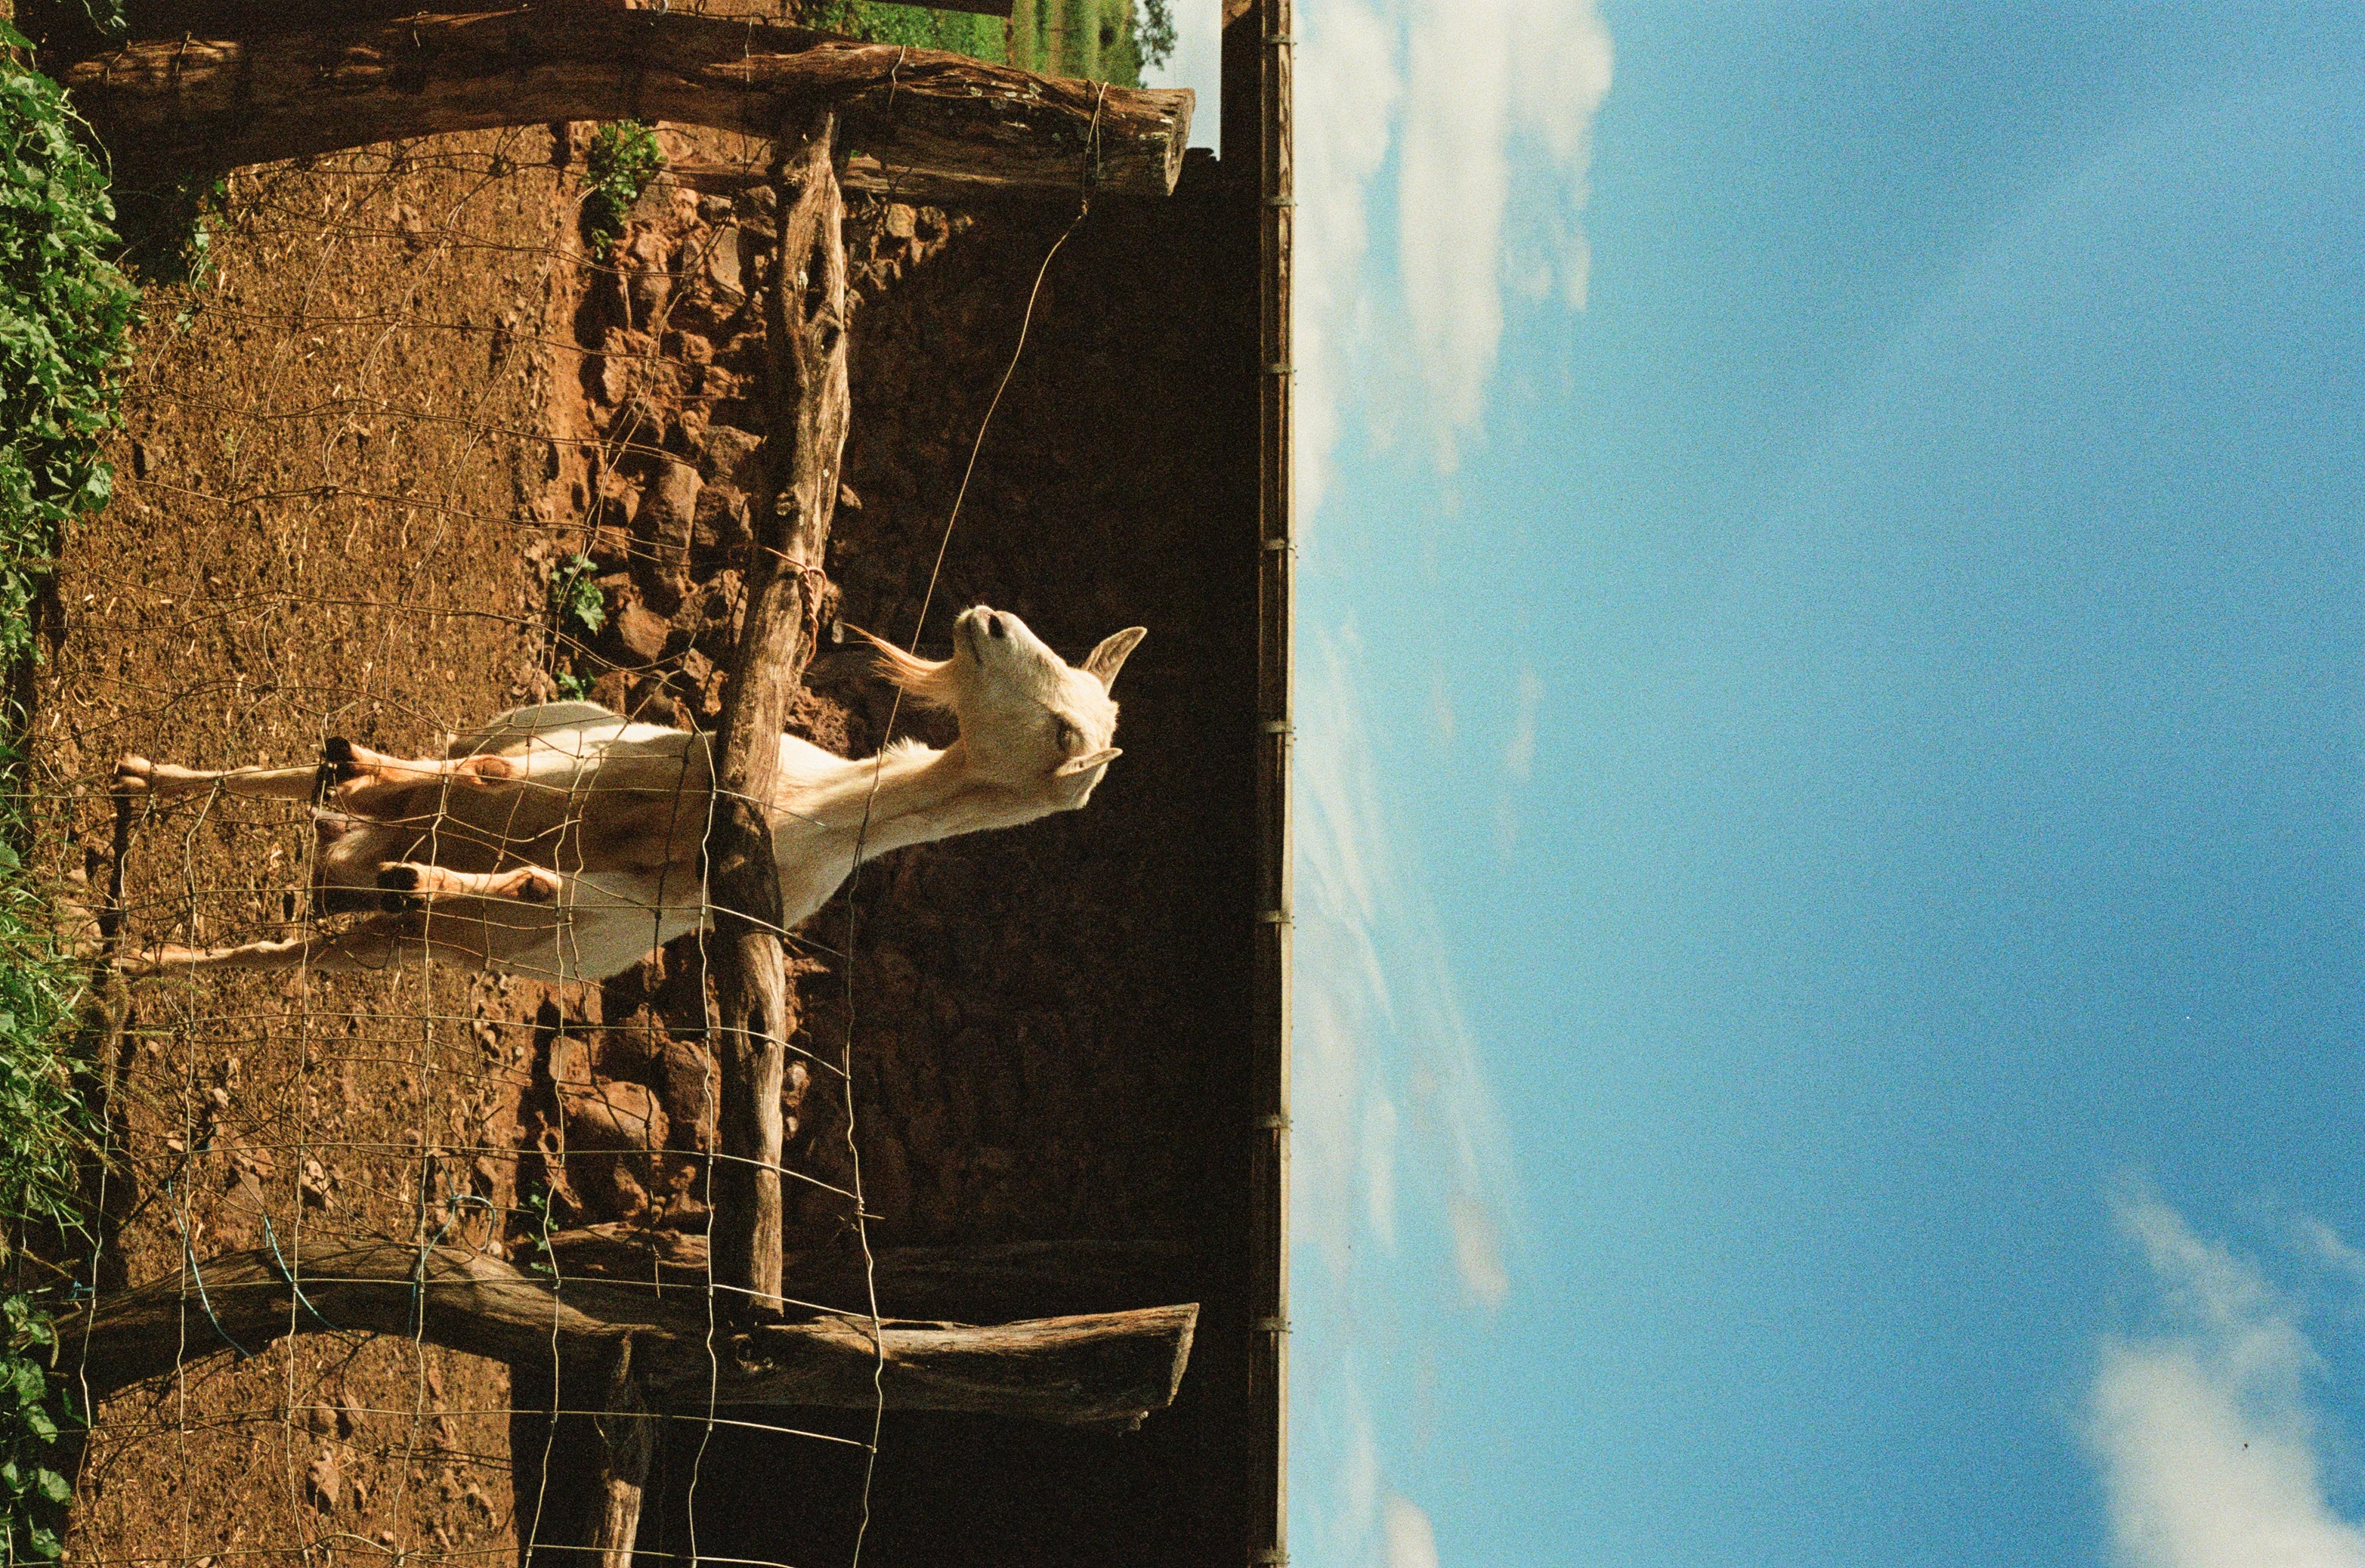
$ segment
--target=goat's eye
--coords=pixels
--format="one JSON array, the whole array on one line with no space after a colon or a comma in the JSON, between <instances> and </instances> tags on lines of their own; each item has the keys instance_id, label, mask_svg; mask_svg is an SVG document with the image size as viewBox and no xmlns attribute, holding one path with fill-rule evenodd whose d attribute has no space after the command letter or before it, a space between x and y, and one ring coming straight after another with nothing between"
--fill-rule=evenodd
<instances>
[{"instance_id":1,"label":"goat's eye","mask_svg":"<svg viewBox=\"0 0 2365 1568\"><path fill-rule=\"evenodd\" d=\"M1073 725L1063 720L1055 721L1055 741L1061 753L1073 752L1079 738L1079 734Z\"/></svg>"}]
</instances>

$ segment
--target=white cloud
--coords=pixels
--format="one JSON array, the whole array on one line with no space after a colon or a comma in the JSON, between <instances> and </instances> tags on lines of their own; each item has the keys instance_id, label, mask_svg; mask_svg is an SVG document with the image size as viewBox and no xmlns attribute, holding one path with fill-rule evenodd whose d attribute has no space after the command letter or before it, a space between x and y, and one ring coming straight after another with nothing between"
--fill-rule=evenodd
<instances>
[{"instance_id":1,"label":"white cloud","mask_svg":"<svg viewBox=\"0 0 2365 1568\"><path fill-rule=\"evenodd\" d=\"M1357 1225L1386 1249L1407 1222L1397 1186L1399 1169L1418 1169L1430 1204L1424 1209L1470 1296L1499 1302L1509 1284L1501 1238L1515 1193L1508 1136L1460 1003L1445 935L1425 891L1418 862L1381 803L1371 725L1362 709L1358 650L1351 632L1326 638L1315 633L1299 667L1295 906L1293 1226L1341 1282L1351 1273ZM1415 1103L1408 1138L1400 1126L1397 1095L1408 1090ZM1483 1230L1487 1246L1463 1245Z\"/></svg>"},{"instance_id":2,"label":"white cloud","mask_svg":"<svg viewBox=\"0 0 2365 1568\"><path fill-rule=\"evenodd\" d=\"M1430 715L1433 736L1440 751L1451 753L1456 737L1457 726L1456 714L1444 671L1432 671L1430 689Z\"/></svg>"},{"instance_id":3,"label":"white cloud","mask_svg":"<svg viewBox=\"0 0 2365 1568\"><path fill-rule=\"evenodd\" d=\"M1297 231L1298 492L1303 517L1317 512L1350 390L1377 425L1416 429L1448 473L1477 431L1506 323L1506 288L1534 305L1556 297L1566 308L1583 310L1589 294L1590 252L1579 218L1589 195L1590 126L1611 84L1613 46L1591 0L1396 0L1384 8L1366 0L1305 0L1298 12ZM1371 207L1392 150L1395 155L1394 285L1371 257ZM1387 362L1385 374L1357 373L1359 359Z\"/></svg>"},{"instance_id":4,"label":"white cloud","mask_svg":"<svg viewBox=\"0 0 2365 1568\"><path fill-rule=\"evenodd\" d=\"M1293 1071L1293 1228L1339 1280L1351 1269L1357 1215L1370 1212L1362 1115L1368 1097L1382 1080L1373 1047L1395 1030L1395 1004L1390 969L1378 950L1389 868L1375 850L1385 843L1373 772L1351 694L1338 672L1347 649L1333 643L1324 661L1302 679L1300 741L1295 752L1296 802L1295 1050Z\"/></svg>"},{"instance_id":5,"label":"white cloud","mask_svg":"<svg viewBox=\"0 0 2365 1568\"><path fill-rule=\"evenodd\" d=\"M1437 1568L1437 1545L1426 1514L1391 1488L1363 1383L1419 1350L1402 1342L1407 1296L1499 1307L1520 1275L1510 1145L1460 1002L1445 934L1428 896L1418 853L1423 823L1394 820L1379 788L1374 740L1420 733L1418 715L1367 719L1352 629L1306 626L1298 657L1292 1226L1311 1265L1299 1275L1302 1311L1325 1327L1298 1345L1296 1460L1327 1480L1298 1494L1318 1516L1305 1522L1331 1562ZM1477 435L1508 322L1537 310L1584 308L1590 262L1581 227L1590 126L1609 83L1610 44L1589 0L1300 0L1295 15L1295 223L1296 510L1308 573L1319 572L1331 461L1352 424L1452 468ZM1516 778L1532 769L1541 688L1530 671L1505 765ZM1441 678L1432 686L1429 731L1441 753L1456 745L1454 705Z\"/></svg>"},{"instance_id":6,"label":"white cloud","mask_svg":"<svg viewBox=\"0 0 2365 1568\"><path fill-rule=\"evenodd\" d=\"M1369 1093L1363 1122L1362 1150L1367 1225L1383 1249L1393 1251L1396 1244L1396 1205L1395 1175L1399 1116L1393 1100L1374 1088Z\"/></svg>"},{"instance_id":7,"label":"white cloud","mask_svg":"<svg viewBox=\"0 0 2365 1568\"><path fill-rule=\"evenodd\" d=\"M1310 520L1320 508L1328 456L1339 435L1340 408L1350 390L1351 344L1366 334L1374 305L1365 276L1370 237L1366 210L1367 190L1385 162L1401 89L1394 28L1362 0L1321 0L1302 6L1294 24L1303 41L1296 55L1295 140L1295 197L1293 356L1299 368L1296 401L1297 507L1300 518Z\"/></svg>"},{"instance_id":8,"label":"white cloud","mask_svg":"<svg viewBox=\"0 0 2365 1568\"><path fill-rule=\"evenodd\" d=\"M2322 1221L2303 1217L2298 1223L2303 1246L2322 1263L2346 1275L2355 1283L2365 1284L2365 1251L2347 1242Z\"/></svg>"},{"instance_id":9,"label":"white cloud","mask_svg":"<svg viewBox=\"0 0 2365 1568\"><path fill-rule=\"evenodd\" d=\"M1384 1508L1385 1568L1439 1568L1439 1558L1432 1525L1423 1510L1401 1495L1391 1495Z\"/></svg>"},{"instance_id":10,"label":"white cloud","mask_svg":"<svg viewBox=\"0 0 2365 1568\"><path fill-rule=\"evenodd\" d=\"M2326 1497L2317 1453L2318 1424L2306 1397L2306 1381L2319 1361L2299 1323L2298 1305L2229 1249L2197 1236L2175 1212L2154 1197L2124 1196L2114 1207L2122 1227L2140 1247L2156 1280L2170 1326L2147 1335L2105 1340L2086 1417L2084 1438L2103 1475L2114 1554L2128 1568L2365 1568L2365 1530L2337 1516Z\"/></svg>"},{"instance_id":11,"label":"white cloud","mask_svg":"<svg viewBox=\"0 0 2365 1568\"><path fill-rule=\"evenodd\" d=\"M1440 466L1451 469L1458 438L1477 424L1485 380L1494 364L1502 330L1502 234L1510 189L1509 126L1516 34L1512 5L1425 6L1407 28L1407 99L1397 193L1397 256L1409 332L1419 375L1432 401Z\"/></svg>"},{"instance_id":12,"label":"white cloud","mask_svg":"<svg viewBox=\"0 0 2365 1568\"><path fill-rule=\"evenodd\" d=\"M1469 1294L1491 1311L1499 1308L1508 1294L1510 1282L1503 1261L1501 1236L1494 1216L1485 1206L1458 1195L1450 1201L1449 1208L1457 1271Z\"/></svg>"},{"instance_id":13,"label":"white cloud","mask_svg":"<svg viewBox=\"0 0 2365 1568\"><path fill-rule=\"evenodd\" d=\"M1342 1474L1344 1508L1341 1515L1351 1536L1362 1534L1377 1511L1382 1485L1381 1460L1369 1414L1357 1398L1351 1411L1349 1455Z\"/></svg>"},{"instance_id":14,"label":"white cloud","mask_svg":"<svg viewBox=\"0 0 2365 1568\"><path fill-rule=\"evenodd\" d=\"M1537 728L1541 708L1542 689L1541 679L1532 666L1523 661L1519 674L1512 731L1505 751L1504 765L1513 778L1525 782L1531 778L1537 745Z\"/></svg>"}]
</instances>

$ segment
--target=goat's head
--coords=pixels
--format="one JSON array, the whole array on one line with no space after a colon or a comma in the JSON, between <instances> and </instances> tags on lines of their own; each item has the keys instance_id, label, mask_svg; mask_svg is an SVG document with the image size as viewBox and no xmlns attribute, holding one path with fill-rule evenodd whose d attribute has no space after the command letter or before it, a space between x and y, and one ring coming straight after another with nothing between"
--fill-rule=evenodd
<instances>
[{"instance_id":1,"label":"goat's head","mask_svg":"<svg viewBox=\"0 0 2365 1568\"><path fill-rule=\"evenodd\" d=\"M970 765L981 778L1043 800L1048 810L1072 809L1082 806L1118 751L1112 744L1118 711L1109 692L1120 667L1147 631L1138 626L1115 633L1097 645L1080 666L1069 666L1014 615L977 605L955 618L955 655L945 662L923 660L875 639L883 674L917 700L955 712Z\"/></svg>"}]
</instances>

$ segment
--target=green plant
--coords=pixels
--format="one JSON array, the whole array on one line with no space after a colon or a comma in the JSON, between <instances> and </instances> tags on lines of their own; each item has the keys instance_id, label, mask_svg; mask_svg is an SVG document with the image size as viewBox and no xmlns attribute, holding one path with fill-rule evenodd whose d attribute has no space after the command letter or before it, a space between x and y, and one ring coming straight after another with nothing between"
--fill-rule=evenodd
<instances>
[{"instance_id":1,"label":"green plant","mask_svg":"<svg viewBox=\"0 0 2365 1568\"><path fill-rule=\"evenodd\" d=\"M555 1255L550 1239L552 1232L551 1194L547 1187L538 1187L521 1194L519 1209L527 1221L527 1233L510 1245L512 1261L522 1260L526 1272L545 1275L555 1281L557 1275Z\"/></svg>"},{"instance_id":2,"label":"green plant","mask_svg":"<svg viewBox=\"0 0 2365 1568\"><path fill-rule=\"evenodd\" d=\"M597 633L604 626L607 615L604 594L595 579L597 566L587 555L577 553L564 559L552 572L549 593L558 638L578 641ZM585 677L565 670L555 676L557 693L563 700L578 700L588 696L590 683Z\"/></svg>"},{"instance_id":3,"label":"green plant","mask_svg":"<svg viewBox=\"0 0 2365 1568\"><path fill-rule=\"evenodd\" d=\"M622 232L624 216L649 183L666 166L663 153L651 127L637 120L603 123L594 136L586 159L588 186L584 202L584 236L594 256L604 259Z\"/></svg>"},{"instance_id":4,"label":"green plant","mask_svg":"<svg viewBox=\"0 0 2365 1568\"><path fill-rule=\"evenodd\" d=\"M73 1090L63 1047L66 1027L84 990L76 970L56 946L46 903L24 879L15 850L0 843L0 1213L22 1224L59 1223L73 1215L84 1124L83 1109ZM15 1249L13 1243L0 1238L0 1261Z\"/></svg>"},{"instance_id":5,"label":"green plant","mask_svg":"<svg viewBox=\"0 0 2365 1568\"><path fill-rule=\"evenodd\" d=\"M76 1091L67 1053L68 1027L83 991L78 970L56 946L46 904L26 880L14 852L0 844L0 1210L11 1222L0 1243L0 1264L13 1265L11 1285L0 1296L0 1559L12 1562L59 1557L73 1489L62 1473L62 1446L81 1425L68 1385L50 1372L56 1349L50 1293L28 1284L29 1239L71 1240L84 1235L78 1194L78 1162L90 1147L87 1113Z\"/></svg>"},{"instance_id":6,"label":"green plant","mask_svg":"<svg viewBox=\"0 0 2365 1568\"><path fill-rule=\"evenodd\" d=\"M553 574L551 580L552 599L562 633L579 626L586 634L598 633L605 623L606 612L604 594L595 579L596 565L586 555L578 553L566 558Z\"/></svg>"},{"instance_id":7,"label":"green plant","mask_svg":"<svg viewBox=\"0 0 2365 1568\"><path fill-rule=\"evenodd\" d=\"M867 0L823 0L806 6L802 14L807 25L870 41L948 51L999 62L1004 56L1003 24L997 19L965 13L938 11L914 6L870 3Z\"/></svg>"},{"instance_id":8,"label":"green plant","mask_svg":"<svg viewBox=\"0 0 2365 1568\"><path fill-rule=\"evenodd\" d=\"M188 286L199 289L210 281L214 269L212 255L212 222L229 188L227 179L219 174L181 174L151 186L112 186L122 240L118 261L151 286ZM195 305L185 302L175 316L175 328L185 327Z\"/></svg>"},{"instance_id":9,"label":"green plant","mask_svg":"<svg viewBox=\"0 0 2365 1568\"><path fill-rule=\"evenodd\" d=\"M35 656L33 613L74 518L106 503L113 479L97 441L118 420L117 374L139 295L109 258L118 244L106 176L73 133L74 118L57 85L28 66L32 48L15 28L0 22L0 662L22 675ZM84 991L79 968L56 940L51 910L28 879L16 847L30 839L19 787L21 711L0 706L0 1212L8 1222L0 1238L0 1557L10 1562L58 1558L71 1492L60 1447L81 1424L63 1383L49 1372L55 1351L49 1293L34 1284L35 1242L46 1249L82 1235L77 1189L89 1124L69 1062L70 1025ZM121 7L92 0L91 19L104 27Z\"/></svg>"},{"instance_id":10,"label":"green plant","mask_svg":"<svg viewBox=\"0 0 2365 1568\"><path fill-rule=\"evenodd\" d=\"M136 308L138 294L107 258L116 243L105 176L70 130L72 116L57 85L23 64L30 47L16 29L0 23L0 659L13 663L32 656L31 603L74 515L104 506L111 491L111 471L99 456L96 438L117 420L116 371Z\"/></svg>"},{"instance_id":11,"label":"green plant","mask_svg":"<svg viewBox=\"0 0 2365 1568\"><path fill-rule=\"evenodd\" d=\"M53 1560L61 1556L73 1485L56 1465L59 1446L68 1433L57 1416L65 1415L69 1426L79 1426L68 1391L50 1375L47 1363L54 1360L57 1340L50 1322L32 1297L21 1293L0 1297L7 1331L7 1350L0 1354L0 1511L6 1511L6 1534L0 1542L9 1562Z\"/></svg>"}]
</instances>

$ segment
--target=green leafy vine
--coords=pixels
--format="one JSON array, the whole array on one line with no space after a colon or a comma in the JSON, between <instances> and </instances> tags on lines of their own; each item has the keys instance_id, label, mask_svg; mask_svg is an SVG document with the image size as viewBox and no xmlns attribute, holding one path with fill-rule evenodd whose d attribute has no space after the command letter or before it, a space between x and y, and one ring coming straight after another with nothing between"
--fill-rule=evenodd
<instances>
[{"instance_id":1,"label":"green leafy vine","mask_svg":"<svg viewBox=\"0 0 2365 1568\"><path fill-rule=\"evenodd\" d=\"M595 258L605 259L622 233L624 217L651 180L664 168L666 160L652 128L639 121L620 121L602 124L594 135L586 157L588 183L583 209L584 236Z\"/></svg>"},{"instance_id":2,"label":"green leafy vine","mask_svg":"<svg viewBox=\"0 0 2365 1568\"><path fill-rule=\"evenodd\" d=\"M74 520L106 504L113 482L98 442L118 421L118 372L140 295L110 259L118 246L106 174L76 135L77 123L58 85L31 68L32 46L12 27L0 22L0 662L17 674L17 691L36 658L36 615ZM64 1382L54 1374L53 1286L61 1271L37 1255L82 1236L78 1167L89 1147L90 1116L80 1098L67 1049L84 980L57 938L53 912L17 857L29 834L20 786L22 711L11 702L0 718L0 1212L8 1222L0 1235L0 1562L42 1562L61 1555L71 1494L65 1453L84 1425ZM98 3L91 14L103 26L117 7Z\"/></svg>"}]
</instances>

